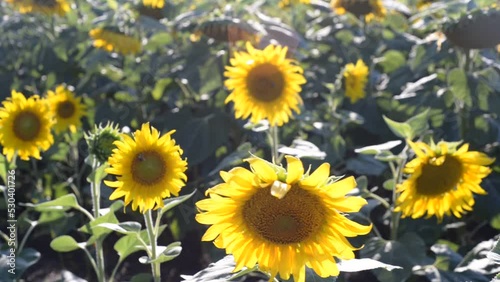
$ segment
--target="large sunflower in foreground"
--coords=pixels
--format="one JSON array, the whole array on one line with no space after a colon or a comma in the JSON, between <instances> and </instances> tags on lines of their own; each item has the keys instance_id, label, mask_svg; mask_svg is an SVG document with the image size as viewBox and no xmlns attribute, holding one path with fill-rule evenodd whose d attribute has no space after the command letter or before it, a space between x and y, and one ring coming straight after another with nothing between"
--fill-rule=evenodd
<instances>
[{"instance_id":1,"label":"large sunflower in foreground","mask_svg":"<svg viewBox=\"0 0 500 282\"><path fill-rule=\"evenodd\" d=\"M112 31L101 28L94 28L89 33L90 37L93 38L93 46L107 51L108 52L116 52L120 53L124 55L133 54L137 54L141 49L141 42L137 39L122 33Z\"/></svg>"},{"instance_id":2,"label":"large sunflower in foreground","mask_svg":"<svg viewBox=\"0 0 500 282\"><path fill-rule=\"evenodd\" d=\"M335 258L347 260L354 258L354 247L345 239L370 232L371 226L364 226L348 219L344 213L357 212L368 202L360 197L347 197L346 193L352 190L356 185L354 178L350 177L337 181L333 177L329 177L330 167L328 163L323 163L313 174L304 173L302 162L295 157L287 156L287 170L257 158L252 158L245 160L250 163L251 171L241 167L235 168L228 172L220 172L224 182L208 190L209 199L200 200L196 205L200 211L195 220L203 224L212 225L203 236L202 241L213 241L218 248L225 248L228 254L233 254L236 262L235 272L245 267L252 268L257 264L261 270L268 272L271 276L270 281L279 274L282 279L289 279L292 274L295 282L305 282L305 266L311 267L320 277L338 276L339 272Z\"/></svg>"},{"instance_id":3,"label":"large sunflower in foreground","mask_svg":"<svg viewBox=\"0 0 500 282\"><path fill-rule=\"evenodd\" d=\"M357 17L365 16L367 20L375 18L382 18L386 15L386 11L381 0L331 0L331 7L338 15L342 15L348 12L352 13Z\"/></svg>"},{"instance_id":4,"label":"large sunflower in foreground","mask_svg":"<svg viewBox=\"0 0 500 282\"><path fill-rule=\"evenodd\" d=\"M113 150L113 154L109 157L108 161L111 167L106 169L107 173L117 175L117 181L105 181L106 185L116 188L110 196L111 201L124 196L125 206L132 202L132 209L135 211L138 207L140 212L144 213L148 210L163 207L163 199L172 195L178 196L180 189L184 186L187 179L185 172L187 168L187 162L181 158L182 150L170 136L176 131L173 130L160 137L159 131L154 128L151 129L149 123L145 123L140 130L135 131L133 138L126 134L121 135L122 139L113 143L118 147Z\"/></svg>"},{"instance_id":5,"label":"large sunflower in foreground","mask_svg":"<svg viewBox=\"0 0 500 282\"><path fill-rule=\"evenodd\" d=\"M442 141L437 144L429 145L425 143L407 141L417 156L407 164L403 171L411 176L399 186L396 191L400 193L396 203L396 211L402 212L402 217L420 218L427 213L427 217L436 216L441 222L444 215L454 215L459 218L466 212L471 210L475 202L473 193L484 195L487 192L480 187L481 182L492 170L485 166L490 164L495 160L482 153L475 151L469 151L469 145L465 144L456 150L458 143L450 143Z\"/></svg>"},{"instance_id":6,"label":"large sunflower in foreground","mask_svg":"<svg viewBox=\"0 0 500 282\"><path fill-rule=\"evenodd\" d=\"M13 5L18 9L20 13L30 13L34 12L41 13L48 15L56 14L61 16L65 15L69 10L70 12L70 7L69 3L65 0L6 0L7 3L11 3Z\"/></svg>"},{"instance_id":7,"label":"large sunflower in foreground","mask_svg":"<svg viewBox=\"0 0 500 282\"><path fill-rule=\"evenodd\" d=\"M56 88L55 92L53 91L48 91L47 98L52 113L55 118L56 124L54 125L54 129L56 133L62 132L68 129L75 134L77 128L81 126L81 117L84 115L85 107L81 102L81 97L75 97L74 93L64 86L61 85Z\"/></svg>"},{"instance_id":8,"label":"large sunflower in foreground","mask_svg":"<svg viewBox=\"0 0 500 282\"><path fill-rule=\"evenodd\" d=\"M143 5L149 7L156 8L160 9L164 7L165 1L166 0L143 0Z\"/></svg>"},{"instance_id":9,"label":"large sunflower in foreground","mask_svg":"<svg viewBox=\"0 0 500 282\"><path fill-rule=\"evenodd\" d=\"M263 50L255 49L249 42L246 45L248 52L235 52L234 57L230 60L231 66L227 66L224 74L227 78L224 84L231 92L224 102L234 101L235 117L245 119L251 116L250 121L256 123L266 118L272 126L276 125L280 126L287 122L292 114L292 110L298 113L300 112L299 105L303 103L300 95L301 87L306 81L303 75L303 69L299 66L295 65L292 60L286 58L287 47L269 45Z\"/></svg>"},{"instance_id":10,"label":"large sunflower in foreground","mask_svg":"<svg viewBox=\"0 0 500 282\"><path fill-rule=\"evenodd\" d=\"M0 110L0 143L3 147L3 154L5 154L9 163L12 159L16 151L19 156L22 160L29 160L29 156L40 160L40 151L47 151L54 141L53 136L51 133L51 128L54 122L51 115L47 104L36 95L26 98L23 94L12 90L12 97L3 102L3 106Z\"/></svg>"},{"instance_id":11,"label":"large sunflower in foreground","mask_svg":"<svg viewBox=\"0 0 500 282\"><path fill-rule=\"evenodd\" d=\"M350 99L351 103L355 103L359 100L365 97L365 89L368 79L369 69L361 59L359 59L356 64L350 63L346 65L343 76L344 76L344 81L345 95Z\"/></svg>"}]
</instances>

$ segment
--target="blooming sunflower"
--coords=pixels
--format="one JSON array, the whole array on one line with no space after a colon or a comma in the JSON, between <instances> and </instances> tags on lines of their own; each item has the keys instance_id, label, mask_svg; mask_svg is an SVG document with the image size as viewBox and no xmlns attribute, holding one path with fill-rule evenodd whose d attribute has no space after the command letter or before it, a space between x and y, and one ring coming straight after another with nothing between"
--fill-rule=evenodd
<instances>
[{"instance_id":1,"label":"blooming sunflower","mask_svg":"<svg viewBox=\"0 0 500 282\"><path fill-rule=\"evenodd\" d=\"M50 109L55 119L56 124L54 125L54 129L56 133L63 132L69 128L71 132L75 133L77 128L81 126L80 118L84 115L85 107L81 102L81 97L75 97L73 92L64 86L61 85L56 88L55 92L53 91L48 91L47 100L49 103Z\"/></svg>"},{"instance_id":2,"label":"blooming sunflower","mask_svg":"<svg viewBox=\"0 0 500 282\"><path fill-rule=\"evenodd\" d=\"M255 49L248 41L246 45L248 52L235 52L234 57L230 60L231 66L226 66L226 70L224 74L227 78L224 85L231 91L230 95L226 98L225 103L234 102L235 114L236 118L248 118L251 114L251 122L256 123L263 119L268 119L271 126L277 125L280 126L287 122L292 114L292 110L300 114L299 104L302 104L302 100L299 94L301 87L306 81L303 75L303 71L301 67L293 64L293 61L285 58L288 49L285 47L269 45L263 50Z\"/></svg>"},{"instance_id":3,"label":"blooming sunflower","mask_svg":"<svg viewBox=\"0 0 500 282\"><path fill-rule=\"evenodd\" d=\"M228 254L233 254L236 262L235 272L245 267L252 268L257 263L260 269L271 274L271 282L278 274L282 279L289 279L292 274L295 282L305 282L305 266L311 267L320 277L337 276L339 273L334 256L341 259L354 259L353 247L345 238L369 233L372 227L361 225L348 219L343 213L359 211L362 206L366 204L366 200L360 197L347 197L346 193L353 189L356 185L354 178L350 177L335 182L334 178L329 177L330 167L328 163L323 163L313 174L304 173L302 162L295 157L287 156L287 170L257 158L252 158L245 160L250 163L251 171L241 167L235 168L228 172L221 171L221 176L224 182L206 191L210 198L199 201L196 205L200 210L195 219L202 224L212 225L202 237L202 241L213 241L218 248L225 248Z\"/></svg>"},{"instance_id":4,"label":"blooming sunflower","mask_svg":"<svg viewBox=\"0 0 500 282\"><path fill-rule=\"evenodd\" d=\"M309 0L281 0L279 3L279 7L283 8L286 7L287 7L301 3L304 4L309 4L312 2Z\"/></svg>"},{"instance_id":5,"label":"blooming sunflower","mask_svg":"<svg viewBox=\"0 0 500 282\"><path fill-rule=\"evenodd\" d=\"M347 64L344 71L344 79L345 95L350 98L351 103L355 103L366 96L364 89L368 81L369 69L360 58L355 65L351 63Z\"/></svg>"},{"instance_id":6,"label":"blooming sunflower","mask_svg":"<svg viewBox=\"0 0 500 282\"><path fill-rule=\"evenodd\" d=\"M30 13L35 12L42 13L48 15L52 15L56 14L61 16L65 15L69 10L70 12L70 7L69 3L65 0L6 0L7 3L11 3L18 9L20 13Z\"/></svg>"},{"instance_id":7,"label":"blooming sunflower","mask_svg":"<svg viewBox=\"0 0 500 282\"><path fill-rule=\"evenodd\" d=\"M332 0L331 5L332 9L339 15L343 15L347 12L353 13L356 17L366 16L367 21L373 18L382 18L386 15L386 10L383 5L381 0Z\"/></svg>"},{"instance_id":8,"label":"blooming sunflower","mask_svg":"<svg viewBox=\"0 0 500 282\"><path fill-rule=\"evenodd\" d=\"M134 133L133 138L126 134L121 134L122 139L114 142L117 148L113 150L113 154L109 157L108 161L111 167L106 169L106 172L117 175L117 181L105 181L106 185L116 188L110 196L111 201L124 196L126 206L132 201L132 208L134 211L139 207L140 212L144 213L148 210L163 207L163 199L172 195L178 196L179 192L187 178L185 172L187 168L187 162L181 158L182 150L171 137L175 130L169 132L160 137L159 131L154 128L151 129L149 123L144 123L141 129Z\"/></svg>"},{"instance_id":9,"label":"blooming sunflower","mask_svg":"<svg viewBox=\"0 0 500 282\"><path fill-rule=\"evenodd\" d=\"M32 96L27 99L23 94L12 90L12 97L3 102L3 106L0 110L0 143L3 147L3 152L7 157L7 161L11 161L16 151L22 160L29 160L29 156L40 160L40 151L48 150L54 141L51 131L51 127L54 123L47 104L36 95Z\"/></svg>"},{"instance_id":10,"label":"blooming sunflower","mask_svg":"<svg viewBox=\"0 0 500 282\"><path fill-rule=\"evenodd\" d=\"M464 144L457 150L457 143L441 142L429 145L425 143L407 141L417 156L405 166L404 171L411 176L397 187L397 192L401 193L397 199L395 211L402 212L402 217L420 218L427 213L427 218L435 215L441 222L444 215L454 215L459 218L467 211L471 211L474 204L473 193L483 195L487 193L480 187L481 180L490 173L491 169L485 166L490 164L495 160L482 153L475 151L469 151L469 144Z\"/></svg>"},{"instance_id":11,"label":"blooming sunflower","mask_svg":"<svg viewBox=\"0 0 500 282\"><path fill-rule=\"evenodd\" d=\"M101 28L95 28L90 31L89 34L94 40L93 42L93 46L103 49L109 52L116 52L120 53L124 55L133 54L140 52L141 48L141 42L135 38L129 36L122 33L115 32Z\"/></svg>"},{"instance_id":12,"label":"blooming sunflower","mask_svg":"<svg viewBox=\"0 0 500 282\"><path fill-rule=\"evenodd\" d=\"M143 5L146 6L154 8L158 8L160 9L164 7L165 1L166 0L143 0Z\"/></svg>"}]
</instances>

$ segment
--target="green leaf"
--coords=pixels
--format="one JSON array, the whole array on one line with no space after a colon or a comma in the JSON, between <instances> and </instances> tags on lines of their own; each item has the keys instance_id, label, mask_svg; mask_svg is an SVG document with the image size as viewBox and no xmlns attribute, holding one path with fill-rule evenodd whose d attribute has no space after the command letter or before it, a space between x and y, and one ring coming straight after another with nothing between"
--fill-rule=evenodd
<instances>
[{"instance_id":1,"label":"green leaf","mask_svg":"<svg viewBox=\"0 0 500 282\"><path fill-rule=\"evenodd\" d=\"M44 224L54 222L65 217L67 215L62 211L45 211L40 214L40 216L38 220L38 224Z\"/></svg>"},{"instance_id":2,"label":"green leaf","mask_svg":"<svg viewBox=\"0 0 500 282\"><path fill-rule=\"evenodd\" d=\"M494 247L487 253L487 257L491 260L498 264L500 264L500 244L498 239L495 243Z\"/></svg>"},{"instance_id":3,"label":"green leaf","mask_svg":"<svg viewBox=\"0 0 500 282\"><path fill-rule=\"evenodd\" d=\"M151 93L153 99L157 101L161 99L164 93L166 87L172 83L174 81L170 78L169 78L158 79Z\"/></svg>"},{"instance_id":4,"label":"green leaf","mask_svg":"<svg viewBox=\"0 0 500 282\"><path fill-rule=\"evenodd\" d=\"M472 106L472 101L469 87L468 85L467 76L465 72L462 68L454 68L448 73L447 80L448 86L456 99L463 101L467 106Z\"/></svg>"},{"instance_id":5,"label":"green leaf","mask_svg":"<svg viewBox=\"0 0 500 282\"><path fill-rule=\"evenodd\" d=\"M381 61L380 64L383 68L385 73L390 73L394 71L402 66L406 65L406 59L403 53L399 51L395 50L389 50L384 53Z\"/></svg>"},{"instance_id":6,"label":"green leaf","mask_svg":"<svg viewBox=\"0 0 500 282\"><path fill-rule=\"evenodd\" d=\"M494 216L490 221L490 225L494 228L498 230L500 230L500 214L498 214Z\"/></svg>"},{"instance_id":7,"label":"green leaf","mask_svg":"<svg viewBox=\"0 0 500 282\"><path fill-rule=\"evenodd\" d=\"M79 207L76 197L74 194L68 194L54 200L45 202L36 205L29 203L24 204L29 207L32 207L37 211L41 212L46 211L66 211L72 208L76 208Z\"/></svg>"},{"instance_id":8,"label":"green leaf","mask_svg":"<svg viewBox=\"0 0 500 282\"><path fill-rule=\"evenodd\" d=\"M119 256L119 261L122 261L131 254L145 249L144 245L142 245L139 239L140 237L147 245L150 242L146 228L138 233L129 234L122 237L115 243L114 248ZM159 227L159 232L158 237L164 231L167 225L163 225Z\"/></svg>"},{"instance_id":9,"label":"green leaf","mask_svg":"<svg viewBox=\"0 0 500 282\"><path fill-rule=\"evenodd\" d=\"M412 132L412 139L417 136L419 136L426 131L429 127L428 128L429 109L425 109L425 110L409 119L405 122L410 125Z\"/></svg>"},{"instance_id":10,"label":"green leaf","mask_svg":"<svg viewBox=\"0 0 500 282\"><path fill-rule=\"evenodd\" d=\"M390 179L386 180L383 184L383 188L387 190L391 191L395 188L395 184L394 179Z\"/></svg>"},{"instance_id":11,"label":"green leaf","mask_svg":"<svg viewBox=\"0 0 500 282\"><path fill-rule=\"evenodd\" d=\"M220 171L229 167L233 167L242 163L243 159L244 159L250 156L250 153L252 148L251 143L247 142L246 142L242 144L236 149L236 150L222 159L219 163L213 170L209 172L208 176L212 176L220 172Z\"/></svg>"},{"instance_id":12,"label":"green leaf","mask_svg":"<svg viewBox=\"0 0 500 282\"><path fill-rule=\"evenodd\" d=\"M177 197L168 198L163 201L164 205L165 206L161 208L161 214L163 214L174 207L182 203L187 200L194 195L197 191L198 190L194 190L193 192L187 195L185 195Z\"/></svg>"},{"instance_id":13,"label":"green leaf","mask_svg":"<svg viewBox=\"0 0 500 282\"><path fill-rule=\"evenodd\" d=\"M96 169L92 171L87 178L87 181L90 183L94 182L94 178L96 182L97 181L101 182L107 175L107 174L105 171L105 169L109 167L109 163L105 163L101 165Z\"/></svg>"},{"instance_id":14,"label":"green leaf","mask_svg":"<svg viewBox=\"0 0 500 282\"><path fill-rule=\"evenodd\" d=\"M400 140L392 140L394 141L389 141L381 144L368 146L356 149L355 150L356 153L371 155L375 155L380 153L384 151L388 151L401 144L403 142Z\"/></svg>"},{"instance_id":15,"label":"green leaf","mask_svg":"<svg viewBox=\"0 0 500 282\"><path fill-rule=\"evenodd\" d=\"M124 234L139 233L141 230L141 224L137 222L132 221L128 221L126 222L122 222L117 224L111 223L102 223L97 225L96 227L101 227L106 228L119 233Z\"/></svg>"},{"instance_id":16,"label":"green leaf","mask_svg":"<svg viewBox=\"0 0 500 282\"><path fill-rule=\"evenodd\" d=\"M374 269L378 268L382 268L386 270L391 271L395 269L400 269L403 267L388 264L375 260L367 258L361 259L341 260L337 265L341 272L356 272Z\"/></svg>"},{"instance_id":17,"label":"green leaf","mask_svg":"<svg viewBox=\"0 0 500 282\"><path fill-rule=\"evenodd\" d=\"M40 260L41 254L37 250L30 248L25 248L19 253L15 253L15 264L11 265L9 261L9 257L11 254L9 249L3 250L0 251L0 281L16 281L23 276L23 274L28 268ZM12 267L10 266L14 266L15 270L15 275L8 272Z\"/></svg>"},{"instance_id":18,"label":"green leaf","mask_svg":"<svg viewBox=\"0 0 500 282\"><path fill-rule=\"evenodd\" d=\"M110 209L109 212L87 223L78 229L79 231L84 232L91 235L87 242L89 244L93 244L97 240L103 240L107 235L113 231L113 230L98 225L105 223L114 224L120 223L119 222L114 213L114 209Z\"/></svg>"},{"instance_id":19,"label":"green leaf","mask_svg":"<svg viewBox=\"0 0 500 282\"><path fill-rule=\"evenodd\" d=\"M412 139L413 137L413 132L410 125L408 123L402 122L397 122L390 119L384 115L383 118L386 123L392 132L398 137Z\"/></svg>"},{"instance_id":20,"label":"green leaf","mask_svg":"<svg viewBox=\"0 0 500 282\"><path fill-rule=\"evenodd\" d=\"M149 273L140 273L135 275L131 278L130 282L142 282L153 281L153 278L151 274Z\"/></svg>"},{"instance_id":21,"label":"green leaf","mask_svg":"<svg viewBox=\"0 0 500 282\"><path fill-rule=\"evenodd\" d=\"M67 235L63 235L55 238L51 241L50 246L52 249L58 252L70 252L78 249L82 249L85 248L86 243L79 243L72 237Z\"/></svg>"},{"instance_id":22,"label":"green leaf","mask_svg":"<svg viewBox=\"0 0 500 282\"><path fill-rule=\"evenodd\" d=\"M362 191L367 190L368 188L368 180L366 176L363 175L356 178L357 187Z\"/></svg>"},{"instance_id":23,"label":"green leaf","mask_svg":"<svg viewBox=\"0 0 500 282\"><path fill-rule=\"evenodd\" d=\"M254 269L244 269L237 273L233 273L233 270L236 266L233 255L228 255L214 263L209 264L206 268L198 272L193 275L181 275L182 281L197 282L208 282L206 281L215 282L220 282L231 281L232 278L236 278L248 273L254 271Z\"/></svg>"},{"instance_id":24,"label":"green leaf","mask_svg":"<svg viewBox=\"0 0 500 282\"><path fill-rule=\"evenodd\" d=\"M149 264L155 262L163 263L172 260L177 257L181 253L182 249L181 244L180 242L174 242L166 246L158 246L158 251L161 252L159 256L156 259L152 260L148 257L147 256L143 256L139 258L139 262L143 264Z\"/></svg>"},{"instance_id":25,"label":"green leaf","mask_svg":"<svg viewBox=\"0 0 500 282\"><path fill-rule=\"evenodd\" d=\"M153 51L164 47L172 41L172 38L170 34L166 32L159 32L150 37L148 41L148 43L143 47L147 50L149 50Z\"/></svg>"}]
</instances>

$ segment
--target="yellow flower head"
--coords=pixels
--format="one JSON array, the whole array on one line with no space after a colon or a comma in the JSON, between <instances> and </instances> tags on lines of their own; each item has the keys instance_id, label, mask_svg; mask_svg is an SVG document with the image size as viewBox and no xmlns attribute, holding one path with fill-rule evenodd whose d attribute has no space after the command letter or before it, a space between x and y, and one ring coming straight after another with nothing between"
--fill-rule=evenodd
<instances>
[{"instance_id":1,"label":"yellow flower head","mask_svg":"<svg viewBox=\"0 0 500 282\"><path fill-rule=\"evenodd\" d=\"M298 4L300 3L305 4L310 4L311 1L309 0L281 0L279 3L279 7L283 8Z\"/></svg>"},{"instance_id":2,"label":"yellow flower head","mask_svg":"<svg viewBox=\"0 0 500 282\"><path fill-rule=\"evenodd\" d=\"M166 0L143 0L143 5L149 7L156 8L160 9L164 7L165 1Z\"/></svg>"},{"instance_id":3,"label":"yellow flower head","mask_svg":"<svg viewBox=\"0 0 500 282\"><path fill-rule=\"evenodd\" d=\"M404 173L410 174L409 178L397 187L397 192L401 193L396 202L396 211L402 212L402 217L421 218L427 213L427 218L435 216L441 221L444 215L454 215L459 218L466 212L471 210L474 203L473 193L483 195L487 193L480 187L481 180L488 175L492 170L485 166L490 164L495 160L482 153L475 151L468 151L469 145L464 143L457 151L457 144L440 141L438 145L407 141L415 153L417 157L405 165Z\"/></svg>"},{"instance_id":4,"label":"yellow flower head","mask_svg":"<svg viewBox=\"0 0 500 282\"><path fill-rule=\"evenodd\" d=\"M139 40L121 33L111 31L101 28L94 28L89 33L90 37L93 38L93 46L106 50L108 52L116 52L120 53L124 55L133 54L137 54L141 49L141 43Z\"/></svg>"},{"instance_id":5,"label":"yellow flower head","mask_svg":"<svg viewBox=\"0 0 500 282\"><path fill-rule=\"evenodd\" d=\"M339 15L344 15L347 11L353 14L357 17L366 16L367 20L374 18L383 18L386 14L386 10L383 5L381 0L332 0L331 5L332 9Z\"/></svg>"},{"instance_id":6,"label":"yellow flower head","mask_svg":"<svg viewBox=\"0 0 500 282\"><path fill-rule=\"evenodd\" d=\"M350 98L351 103L355 103L359 100L365 97L365 89L368 79L369 69L360 58L355 65L351 63L347 64L344 71L344 81L345 95Z\"/></svg>"},{"instance_id":7,"label":"yellow flower head","mask_svg":"<svg viewBox=\"0 0 500 282\"><path fill-rule=\"evenodd\" d=\"M65 15L69 10L70 12L70 7L69 3L65 0L6 0L7 3L11 3L18 9L20 13L40 13L48 15L52 15L56 14L60 16Z\"/></svg>"},{"instance_id":8,"label":"yellow flower head","mask_svg":"<svg viewBox=\"0 0 500 282\"><path fill-rule=\"evenodd\" d=\"M287 47L269 45L263 50L255 49L248 41L246 45L248 52L235 52L234 57L230 60L231 66L226 66L226 70L224 74L227 78L224 84L231 92L224 102L228 103L233 100L236 118L241 118L245 119L251 116L251 122L256 123L266 118L272 126L276 125L280 126L287 122L292 114L292 110L300 114L299 105L303 103L299 94L301 90L301 85L306 82L304 77L302 68L294 64L292 60L286 58Z\"/></svg>"},{"instance_id":9,"label":"yellow flower head","mask_svg":"<svg viewBox=\"0 0 500 282\"><path fill-rule=\"evenodd\" d=\"M344 213L357 212L368 202L360 197L349 197L345 195L356 186L354 178L350 177L337 181L329 177L330 165L326 162L311 174L305 173L302 162L295 157L287 156L287 169L269 163L259 158L252 158L245 160L250 163L251 170L239 167L220 174L224 182L206 191L210 198L199 201L196 205L201 212L195 216L198 223L211 225L202 238L203 241L213 241L218 248L225 248L228 254L233 254L236 263L235 272L245 267L252 268L257 264L261 270L268 272L271 276L270 281L279 274L282 279L289 279L292 274L295 282L305 282L305 266L311 267L320 277L337 276L339 271L334 257L346 260L354 258L353 247L345 238L369 233L372 226L364 226L349 220Z\"/></svg>"},{"instance_id":10,"label":"yellow flower head","mask_svg":"<svg viewBox=\"0 0 500 282\"><path fill-rule=\"evenodd\" d=\"M3 147L3 154L5 154L10 163L16 151L22 160L29 160L29 156L41 160L40 151L47 151L54 141L51 131L51 127L54 123L47 104L36 95L32 96L27 99L23 94L12 90L12 97L3 102L3 106L0 110L0 143Z\"/></svg>"},{"instance_id":11,"label":"yellow flower head","mask_svg":"<svg viewBox=\"0 0 500 282\"><path fill-rule=\"evenodd\" d=\"M135 212L139 207L140 212L144 213L148 210L159 208L164 206L163 199L172 195L178 196L180 189L184 186L187 179L185 172L187 168L187 162L181 158L183 151L170 136L175 132L175 129L161 136L158 130L150 127L149 123L145 123L140 130L135 131L133 138L126 134L121 135L122 139L113 143L118 147L113 150L113 154L109 157L108 161L111 167L106 169L107 174L108 173L117 175L117 181L105 181L105 184L116 189L110 196L111 201L124 196L125 206L132 202L132 208Z\"/></svg>"},{"instance_id":12,"label":"yellow flower head","mask_svg":"<svg viewBox=\"0 0 500 282\"><path fill-rule=\"evenodd\" d=\"M75 133L77 128L81 126L81 119L85 112L85 106L81 102L81 97L75 97L74 93L64 86L61 85L56 88L55 92L53 91L48 91L47 101L49 102L50 109L52 113L55 118L56 123L54 127L55 132L58 133L65 131L69 128L71 132Z\"/></svg>"}]
</instances>

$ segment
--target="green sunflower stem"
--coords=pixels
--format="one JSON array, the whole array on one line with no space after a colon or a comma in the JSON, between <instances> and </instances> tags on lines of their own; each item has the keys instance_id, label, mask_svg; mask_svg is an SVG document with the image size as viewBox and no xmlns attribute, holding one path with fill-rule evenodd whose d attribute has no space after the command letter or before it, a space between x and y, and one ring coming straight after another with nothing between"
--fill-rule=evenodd
<instances>
[{"instance_id":1,"label":"green sunflower stem","mask_svg":"<svg viewBox=\"0 0 500 282\"><path fill-rule=\"evenodd\" d=\"M402 156L402 159L396 162L397 167L395 167L394 163L390 162L389 164L392 172L395 185L392 192L392 205L391 212L390 239L394 241L397 240L399 224L401 216L401 212L395 212L395 206L399 195L396 188L397 184L401 183L403 176L403 170L406 164L407 156L408 144L399 155Z\"/></svg>"},{"instance_id":2,"label":"green sunflower stem","mask_svg":"<svg viewBox=\"0 0 500 282\"><path fill-rule=\"evenodd\" d=\"M95 174L90 184L91 188L91 194L93 206L93 218L99 218L100 202L100 188L101 182ZM103 251L102 240L98 239L95 243L96 253L96 261L97 275L98 281L105 281L105 275L104 256ZM99 167L96 159L94 158L92 165L92 171L96 171Z\"/></svg>"},{"instance_id":3,"label":"green sunflower stem","mask_svg":"<svg viewBox=\"0 0 500 282\"><path fill-rule=\"evenodd\" d=\"M280 164L279 157L278 149L279 145L278 132L278 127L276 126L271 126L270 128L271 142L271 146L273 162L275 162L276 164Z\"/></svg>"},{"instance_id":4,"label":"green sunflower stem","mask_svg":"<svg viewBox=\"0 0 500 282\"><path fill-rule=\"evenodd\" d=\"M160 282L161 280L161 273L160 264L159 262L155 262L154 261L157 257L157 239L156 237L157 235L155 231L155 226L153 225L152 212L150 208L144 215L144 217L148 234L150 240L151 250L151 255L150 260L154 262L152 262L151 263L153 277L155 282Z\"/></svg>"}]
</instances>

